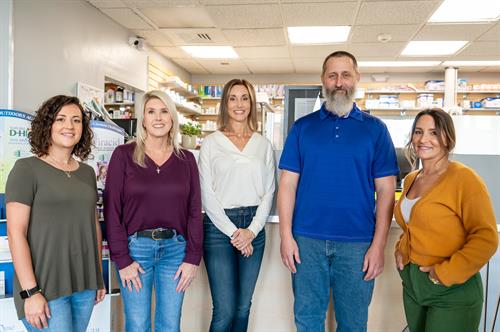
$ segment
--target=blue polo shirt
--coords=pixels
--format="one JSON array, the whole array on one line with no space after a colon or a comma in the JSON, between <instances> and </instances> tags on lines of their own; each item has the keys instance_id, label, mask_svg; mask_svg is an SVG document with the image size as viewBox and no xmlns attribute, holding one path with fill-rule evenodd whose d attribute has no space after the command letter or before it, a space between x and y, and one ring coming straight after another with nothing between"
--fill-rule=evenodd
<instances>
[{"instance_id":1,"label":"blue polo shirt","mask_svg":"<svg viewBox=\"0 0 500 332\"><path fill-rule=\"evenodd\" d=\"M340 117L328 111L323 104L320 110L303 117L296 121L289 132L279 164L279 168L300 174L293 217L292 228L294 234L312 238L350 242L372 241L375 228L375 190L374 179L399 174L395 150L389 133L384 123L380 119L360 111L355 104L348 117Z\"/></svg>"}]
</instances>

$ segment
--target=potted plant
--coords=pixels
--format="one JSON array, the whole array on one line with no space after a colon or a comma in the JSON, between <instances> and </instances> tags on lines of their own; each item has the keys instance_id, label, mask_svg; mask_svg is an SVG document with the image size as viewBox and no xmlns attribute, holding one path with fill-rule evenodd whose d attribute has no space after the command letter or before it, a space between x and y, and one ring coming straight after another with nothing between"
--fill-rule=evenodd
<instances>
[{"instance_id":1,"label":"potted plant","mask_svg":"<svg viewBox=\"0 0 500 332\"><path fill-rule=\"evenodd\" d=\"M196 141L197 137L201 134L201 125L198 123L188 122L180 125L180 129L182 137L182 141L181 144L184 148L188 149L192 149L196 148Z\"/></svg>"}]
</instances>

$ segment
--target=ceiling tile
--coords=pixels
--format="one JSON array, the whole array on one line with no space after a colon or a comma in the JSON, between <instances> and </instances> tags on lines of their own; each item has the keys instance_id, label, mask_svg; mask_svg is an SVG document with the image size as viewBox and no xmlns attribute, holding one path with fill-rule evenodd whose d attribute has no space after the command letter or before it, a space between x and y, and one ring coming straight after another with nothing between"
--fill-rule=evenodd
<instances>
[{"instance_id":1,"label":"ceiling tile","mask_svg":"<svg viewBox=\"0 0 500 332\"><path fill-rule=\"evenodd\" d=\"M320 79L322 64L323 64L324 58L319 58L315 57L317 58L296 58L292 59L294 67L295 67L295 72L298 74L317 74L318 76L318 84L322 83L321 82Z\"/></svg>"},{"instance_id":2,"label":"ceiling tile","mask_svg":"<svg viewBox=\"0 0 500 332\"><path fill-rule=\"evenodd\" d=\"M199 7L150 7L146 8L140 8L141 12L160 28L186 28L209 27L213 27L215 25L206 9Z\"/></svg>"},{"instance_id":3,"label":"ceiling tile","mask_svg":"<svg viewBox=\"0 0 500 332\"><path fill-rule=\"evenodd\" d=\"M260 59L244 60L244 61L250 70L253 74L281 74L292 73L294 70L292 62L288 57L283 59Z\"/></svg>"},{"instance_id":4,"label":"ceiling tile","mask_svg":"<svg viewBox=\"0 0 500 332\"><path fill-rule=\"evenodd\" d=\"M308 4L282 4L284 21L285 26L297 26L346 25L352 25L354 20L357 6L357 3L353 2L344 3L343 1L339 3L315 3L314 5Z\"/></svg>"},{"instance_id":5,"label":"ceiling tile","mask_svg":"<svg viewBox=\"0 0 500 332\"><path fill-rule=\"evenodd\" d=\"M150 45L154 47L159 46L173 46L173 44L165 34L159 31L149 30L133 30L133 31L136 35L146 39L146 42Z\"/></svg>"},{"instance_id":6,"label":"ceiling tile","mask_svg":"<svg viewBox=\"0 0 500 332\"><path fill-rule=\"evenodd\" d=\"M286 41L283 29L278 29L229 29L223 30L223 34L224 34L228 42L233 46L269 46L286 45Z\"/></svg>"},{"instance_id":7,"label":"ceiling tile","mask_svg":"<svg viewBox=\"0 0 500 332\"><path fill-rule=\"evenodd\" d=\"M473 41L480 35L492 27L492 24L448 24L444 25L440 24L426 24L413 39L417 41L431 41L460 40Z\"/></svg>"},{"instance_id":8,"label":"ceiling tile","mask_svg":"<svg viewBox=\"0 0 500 332\"><path fill-rule=\"evenodd\" d=\"M237 4L238 2L234 0L200 0L201 3L205 5L230 5ZM245 0L243 1L239 1L239 3L250 4L274 3L279 3L279 0Z\"/></svg>"},{"instance_id":9,"label":"ceiling tile","mask_svg":"<svg viewBox=\"0 0 500 332\"><path fill-rule=\"evenodd\" d=\"M349 44L348 51L352 53L355 57L372 56L377 56L392 57L399 56L401 52L406 45L406 43L398 42L390 42L386 43L366 43L362 44L356 43Z\"/></svg>"},{"instance_id":10,"label":"ceiling tile","mask_svg":"<svg viewBox=\"0 0 500 332\"><path fill-rule=\"evenodd\" d=\"M170 59L177 64L182 67L190 73L193 74L209 74L209 72L194 60L192 59Z\"/></svg>"},{"instance_id":11,"label":"ceiling tile","mask_svg":"<svg viewBox=\"0 0 500 332\"><path fill-rule=\"evenodd\" d=\"M218 28L253 28L257 27L262 28L268 28L281 27L282 23L280 9L279 5L271 4L257 4L255 5L243 5L221 6L207 6L206 8Z\"/></svg>"},{"instance_id":12,"label":"ceiling tile","mask_svg":"<svg viewBox=\"0 0 500 332\"><path fill-rule=\"evenodd\" d=\"M477 40L484 41L495 41L500 42L500 22L493 27L493 28L488 31Z\"/></svg>"},{"instance_id":13,"label":"ceiling tile","mask_svg":"<svg viewBox=\"0 0 500 332\"><path fill-rule=\"evenodd\" d=\"M192 59L192 57L181 49L177 47L155 47L156 50L168 58L185 59Z\"/></svg>"},{"instance_id":14,"label":"ceiling tile","mask_svg":"<svg viewBox=\"0 0 500 332\"><path fill-rule=\"evenodd\" d=\"M235 50L242 59L255 59L276 58L285 58L289 57L288 47L282 46L284 47L236 47Z\"/></svg>"},{"instance_id":15,"label":"ceiling tile","mask_svg":"<svg viewBox=\"0 0 500 332\"><path fill-rule=\"evenodd\" d=\"M129 29L151 29L152 27L143 20L135 13L131 9L127 8L102 8L102 12L109 16L115 21L125 27Z\"/></svg>"},{"instance_id":16,"label":"ceiling tile","mask_svg":"<svg viewBox=\"0 0 500 332\"><path fill-rule=\"evenodd\" d=\"M500 58L500 43L496 42L473 42L468 45L460 54L462 56L495 56Z\"/></svg>"},{"instance_id":17,"label":"ceiling tile","mask_svg":"<svg viewBox=\"0 0 500 332\"><path fill-rule=\"evenodd\" d=\"M184 6L184 7L188 6L192 7L196 5L200 5L200 0L122 0L127 2L131 6L139 8L152 7L180 7Z\"/></svg>"},{"instance_id":18,"label":"ceiling tile","mask_svg":"<svg viewBox=\"0 0 500 332\"><path fill-rule=\"evenodd\" d=\"M224 60L202 60L200 59L196 61L212 74L248 74L250 73L247 67L242 60L238 59ZM227 65L223 65L220 63L227 63Z\"/></svg>"},{"instance_id":19,"label":"ceiling tile","mask_svg":"<svg viewBox=\"0 0 500 332\"><path fill-rule=\"evenodd\" d=\"M346 44L336 44L332 45L323 45L301 46L295 46L291 47L291 53L293 58L323 58L335 51L342 50L347 50Z\"/></svg>"},{"instance_id":20,"label":"ceiling tile","mask_svg":"<svg viewBox=\"0 0 500 332\"><path fill-rule=\"evenodd\" d=\"M93 5L98 8L120 8L127 7L125 3L121 0L86 0Z\"/></svg>"},{"instance_id":21,"label":"ceiling tile","mask_svg":"<svg viewBox=\"0 0 500 332\"><path fill-rule=\"evenodd\" d=\"M332 2L358 2L358 0L332 0L328 1L322 0L281 0L281 3L314 3L327 2L331 3Z\"/></svg>"},{"instance_id":22,"label":"ceiling tile","mask_svg":"<svg viewBox=\"0 0 500 332\"><path fill-rule=\"evenodd\" d=\"M405 41L409 40L418 29L418 25L373 25L369 26L356 26L352 29L350 38L350 42L356 43L361 42L371 43L378 42L377 38L379 34L390 34L392 37L391 42Z\"/></svg>"},{"instance_id":23,"label":"ceiling tile","mask_svg":"<svg viewBox=\"0 0 500 332\"><path fill-rule=\"evenodd\" d=\"M361 25L401 24L420 24L424 23L436 7L435 1L409 1L392 1L370 2L362 2L357 19L356 24Z\"/></svg>"}]
</instances>

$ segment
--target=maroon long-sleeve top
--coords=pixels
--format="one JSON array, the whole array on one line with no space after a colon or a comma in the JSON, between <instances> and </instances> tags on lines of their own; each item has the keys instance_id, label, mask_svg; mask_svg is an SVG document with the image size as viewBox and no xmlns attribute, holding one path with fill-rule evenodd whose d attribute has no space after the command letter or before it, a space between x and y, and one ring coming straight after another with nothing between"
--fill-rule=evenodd
<instances>
[{"instance_id":1,"label":"maroon long-sleeve top","mask_svg":"<svg viewBox=\"0 0 500 332\"><path fill-rule=\"evenodd\" d=\"M132 159L135 143L118 146L113 153L108 167L106 183L104 194L104 213L107 237L109 245L111 258L117 265L119 269L125 268L133 262L128 250L128 237L138 231L149 229L162 228L174 229L186 239L187 243L184 262L199 265L202 257L203 229L201 214L201 199L198 169L195 158L189 151L183 150L184 156L179 157L172 153L171 157L160 167L158 173L156 164L146 155L145 160L146 168L137 165Z\"/></svg>"}]
</instances>

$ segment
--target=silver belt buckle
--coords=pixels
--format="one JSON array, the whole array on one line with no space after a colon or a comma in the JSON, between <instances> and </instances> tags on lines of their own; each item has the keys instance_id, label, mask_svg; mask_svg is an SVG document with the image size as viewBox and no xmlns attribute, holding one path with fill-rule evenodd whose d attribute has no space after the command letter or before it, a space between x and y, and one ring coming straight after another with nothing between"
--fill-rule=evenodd
<instances>
[{"instance_id":1,"label":"silver belt buckle","mask_svg":"<svg viewBox=\"0 0 500 332\"><path fill-rule=\"evenodd\" d=\"M161 240L161 238L156 238L156 234L159 232L160 232L162 231L158 229L154 229L151 234L151 238L156 241Z\"/></svg>"}]
</instances>

